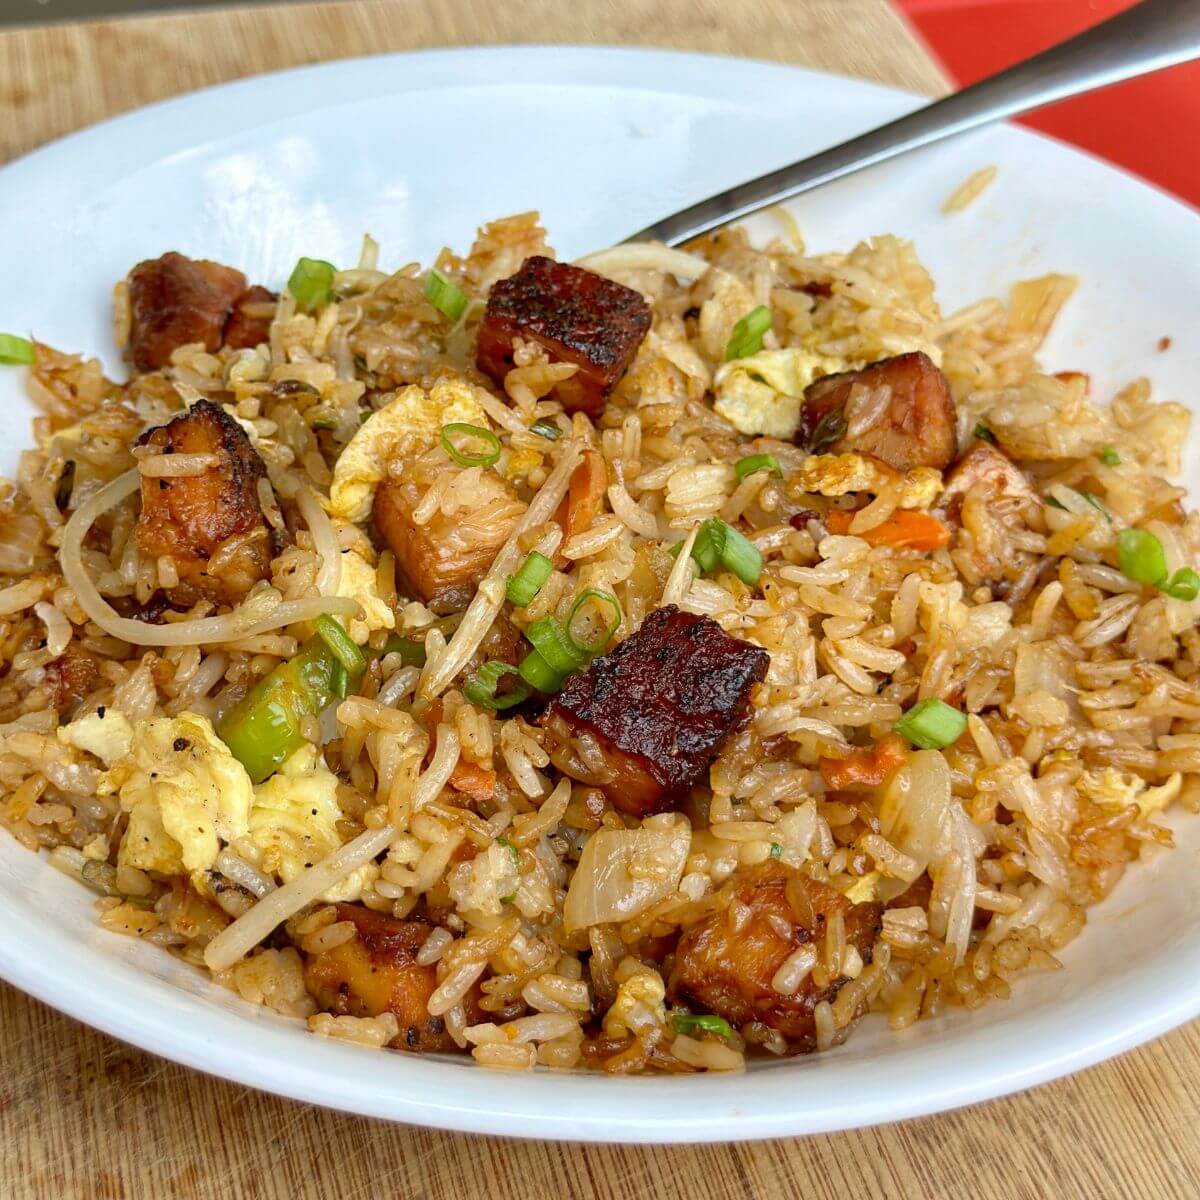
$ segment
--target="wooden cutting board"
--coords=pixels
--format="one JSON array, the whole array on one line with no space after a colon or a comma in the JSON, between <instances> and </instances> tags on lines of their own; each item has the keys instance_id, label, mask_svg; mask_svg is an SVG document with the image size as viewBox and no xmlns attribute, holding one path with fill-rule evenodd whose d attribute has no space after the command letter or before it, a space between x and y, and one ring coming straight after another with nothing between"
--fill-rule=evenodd
<instances>
[{"instance_id":1,"label":"wooden cutting board","mask_svg":"<svg viewBox=\"0 0 1200 1200\"><path fill-rule=\"evenodd\" d=\"M468 1137L414 1129L318 1110L215 1080L126 1047L0 984L0 1197L22 1200L463 1200L639 1200L643 1197L730 1200L770 1197L1028 1198L1195 1198L1200 1192L1200 1023L1114 1061L1026 1094L949 1114L878 1129L798 1140L680 1149L571 1146ZM0 34L0 162L104 117L180 92L259 72L349 55L447 45L514 42L638 44L740 54L839 71L936 94L945 87L940 71L882 0L388 0L263 7L235 11L57 26ZM19 214L8 213L4 227L19 232Z\"/></svg>"}]
</instances>

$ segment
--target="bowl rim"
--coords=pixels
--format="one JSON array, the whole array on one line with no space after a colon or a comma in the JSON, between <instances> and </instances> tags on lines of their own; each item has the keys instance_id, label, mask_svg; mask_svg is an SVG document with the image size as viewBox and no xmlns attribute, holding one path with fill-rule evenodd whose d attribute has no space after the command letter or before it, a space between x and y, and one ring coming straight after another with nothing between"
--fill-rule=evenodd
<instances>
[{"instance_id":1,"label":"bowl rim","mask_svg":"<svg viewBox=\"0 0 1200 1200\"><path fill-rule=\"evenodd\" d=\"M978 1029L953 1029L935 1043L898 1036L895 1047L876 1059L849 1061L833 1053L734 1075L616 1080L594 1074L542 1072L526 1075L481 1071L470 1063L397 1054L389 1072L372 1071L372 1090L359 1090L370 1051L305 1035L307 1051L297 1056L294 1024L260 1009L219 1007L143 972L136 964L82 943L26 904L38 922L0 921L0 975L30 995L110 1035L214 1076L330 1108L444 1129L574 1141L668 1143L718 1142L848 1129L921 1115L1007 1094L1085 1067L1140 1044L1200 1013L1200 942L1156 958L1152 983L1145 973L1127 973L1081 995ZM895 116L924 102L923 96L813 69L714 54L605 46L480 46L367 56L272 72L176 96L73 132L0 168L0 188L36 189L98 139L106 144L91 169L111 173L153 155L185 154L206 140L213 115L235 117L239 133L312 108L313 77L353 77L355 100L454 85L465 58L473 71L531 69L537 81L645 87L652 68L661 90L713 96L720 85L762 91L806 76L887 103ZM794 1104L796 1071L819 1072L828 1086L823 1108L798 1114ZM1198 215L1189 206L1120 169L1055 141L1055 146L1167 201L1189 217ZM263 120L246 122L248 94L264 95ZM1012 136L1054 142L1040 134L1008 128ZM98 988L97 978L119 981L120 987ZM678 1105L682 1086L688 1089L689 1107ZM74 969L48 968L47 963L74 963ZM963 1069L965 1048L975 1069Z\"/></svg>"}]
</instances>

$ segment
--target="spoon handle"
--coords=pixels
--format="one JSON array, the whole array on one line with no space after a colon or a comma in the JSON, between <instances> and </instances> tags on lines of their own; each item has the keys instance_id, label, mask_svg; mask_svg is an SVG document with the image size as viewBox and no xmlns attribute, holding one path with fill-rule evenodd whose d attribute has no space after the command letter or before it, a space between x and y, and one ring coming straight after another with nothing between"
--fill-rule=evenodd
<instances>
[{"instance_id":1,"label":"spoon handle","mask_svg":"<svg viewBox=\"0 0 1200 1200\"><path fill-rule=\"evenodd\" d=\"M1131 78L1200 57L1200 0L1144 0L1140 4L1044 52L885 125L815 155L724 191L663 219L631 236L628 241L654 240L675 246L763 207L800 194L864 168L974 128Z\"/></svg>"}]
</instances>

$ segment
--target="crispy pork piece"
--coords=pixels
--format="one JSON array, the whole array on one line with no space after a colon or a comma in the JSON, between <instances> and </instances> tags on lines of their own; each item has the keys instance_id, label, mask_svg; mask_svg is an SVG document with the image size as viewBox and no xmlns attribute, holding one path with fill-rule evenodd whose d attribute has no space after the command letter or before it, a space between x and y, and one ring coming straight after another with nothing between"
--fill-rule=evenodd
<instances>
[{"instance_id":1,"label":"crispy pork piece","mask_svg":"<svg viewBox=\"0 0 1200 1200\"><path fill-rule=\"evenodd\" d=\"M222 342L224 346L233 349L253 348L268 341L276 297L269 289L256 285L246 289L235 301L223 331ZM267 311L268 304L272 308Z\"/></svg>"},{"instance_id":2,"label":"crispy pork piece","mask_svg":"<svg viewBox=\"0 0 1200 1200\"><path fill-rule=\"evenodd\" d=\"M769 862L746 873L734 886L734 898L742 907L736 928L729 909L713 912L685 931L679 942L667 989L672 1000L702 1012L719 1015L737 1027L756 1020L782 1033L793 1053L816 1049L815 1006L822 1001L832 1002L849 978L840 973L825 986L818 986L810 969L790 991L780 992L774 985L778 971L796 950L812 945L819 963L824 957L828 921L838 913L843 916L846 947L854 947L863 964L869 964L882 924L882 904L849 902L839 891L779 862Z\"/></svg>"},{"instance_id":3,"label":"crispy pork piece","mask_svg":"<svg viewBox=\"0 0 1200 1200\"><path fill-rule=\"evenodd\" d=\"M514 364L513 354L515 338L536 342L546 351L551 361L575 364L579 369L573 376L559 383L552 394L567 412L582 411L594 416L601 412L612 390L629 367L652 322L649 306L638 292L585 269L540 256L527 257L518 273L493 285L479 333L476 366L500 384Z\"/></svg>"},{"instance_id":4,"label":"crispy pork piece","mask_svg":"<svg viewBox=\"0 0 1200 1200\"><path fill-rule=\"evenodd\" d=\"M129 354L134 366L144 373L169 365L172 353L184 344L201 343L207 351L215 352L222 344L225 327L235 303L246 292L247 281L240 271L206 260L193 260L172 250L157 259L143 261L133 268L128 277L131 323Z\"/></svg>"},{"instance_id":5,"label":"crispy pork piece","mask_svg":"<svg viewBox=\"0 0 1200 1200\"><path fill-rule=\"evenodd\" d=\"M876 362L861 370L822 377L806 388L797 443L814 453L863 452L902 472L921 466L945 469L957 455L956 410L946 378L924 353L914 352ZM847 433L847 407L854 398L859 403L866 393L887 386L890 390L890 400L872 425L851 435Z\"/></svg>"},{"instance_id":6,"label":"crispy pork piece","mask_svg":"<svg viewBox=\"0 0 1200 1200\"><path fill-rule=\"evenodd\" d=\"M612 804L629 815L644 816L678 807L702 777L723 743L747 713L752 686L764 679L770 661L767 651L727 635L715 621L667 606L650 613L638 631L584 671L569 678L542 720L556 745L553 761L566 773L602 789Z\"/></svg>"},{"instance_id":7,"label":"crispy pork piece","mask_svg":"<svg viewBox=\"0 0 1200 1200\"><path fill-rule=\"evenodd\" d=\"M271 532L261 508L257 486L266 470L243 428L217 405L203 399L167 424L146 431L138 440L138 446L150 446L163 455L214 455L217 463L199 474L141 478L142 508L136 527L137 544L144 557L171 559L179 576L179 584L165 590L173 603L187 605L202 597L233 604L240 600L254 583L267 576L273 551Z\"/></svg>"},{"instance_id":8,"label":"crispy pork piece","mask_svg":"<svg viewBox=\"0 0 1200 1200\"><path fill-rule=\"evenodd\" d=\"M376 490L372 511L377 532L395 554L397 568L412 593L439 612L461 611L469 603L475 588L526 507L510 484L492 470L481 473L469 508L460 508L451 513L440 509L421 525L412 516L425 490L407 475L386 479Z\"/></svg>"},{"instance_id":9,"label":"crispy pork piece","mask_svg":"<svg viewBox=\"0 0 1200 1200\"><path fill-rule=\"evenodd\" d=\"M424 920L398 920L360 905L338 904L336 920L354 923L356 936L334 947L306 958L305 985L321 1008L337 1016L374 1017L391 1011L399 1022L400 1032L391 1044L394 1048L418 1051L446 1051L456 1049L441 1017L430 1016L426 1006L436 987L436 965L419 965L415 957L434 927Z\"/></svg>"}]
</instances>

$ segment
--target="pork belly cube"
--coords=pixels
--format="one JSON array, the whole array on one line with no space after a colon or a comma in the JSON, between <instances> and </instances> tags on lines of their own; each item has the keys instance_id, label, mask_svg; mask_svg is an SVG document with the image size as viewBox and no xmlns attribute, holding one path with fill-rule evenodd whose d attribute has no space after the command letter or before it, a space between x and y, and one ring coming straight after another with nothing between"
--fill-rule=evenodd
<instances>
[{"instance_id":1,"label":"pork belly cube","mask_svg":"<svg viewBox=\"0 0 1200 1200\"><path fill-rule=\"evenodd\" d=\"M736 1028L755 1020L782 1033L792 1053L811 1051L817 1047L814 1010L820 1001L832 1002L850 977L841 973L825 986L818 986L810 970L790 989L780 993L774 985L776 975L795 951L811 945L822 962L829 919L840 913L844 922L846 947L853 947L864 965L869 963L882 925L882 905L873 902L853 904L835 889L812 879L781 863L770 862L746 872L734 885L734 899L745 907L736 931L726 909L710 913L680 937L667 991L673 1001L697 1011L721 1016Z\"/></svg>"},{"instance_id":2,"label":"pork belly cube","mask_svg":"<svg viewBox=\"0 0 1200 1200\"><path fill-rule=\"evenodd\" d=\"M229 349L251 349L268 341L277 296L267 288L257 285L246 289L235 301L231 312L223 329L222 344Z\"/></svg>"},{"instance_id":3,"label":"pork belly cube","mask_svg":"<svg viewBox=\"0 0 1200 1200\"><path fill-rule=\"evenodd\" d=\"M579 368L574 375L558 384L552 394L567 412L581 411L593 416L601 412L610 394L632 362L651 324L650 308L640 293L588 270L541 256L528 257L516 274L492 286L478 339L477 362L479 369L500 384L514 365L514 342L517 337L540 344L551 361L575 364Z\"/></svg>"},{"instance_id":4,"label":"pork belly cube","mask_svg":"<svg viewBox=\"0 0 1200 1200\"><path fill-rule=\"evenodd\" d=\"M430 1015L427 1004L437 985L435 964L418 965L415 958L434 926L423 920L398 920L360 905L338 904L336 920L352 922L356 935L334 947L306 957L305 985L321 1009L338 1016L375 1017L391 1012L401 1028L391 1044L394 1048L417 1051L446 1051L456 1049L442 1018ZM476 994L467 1001L474 1015Z\"/></svg>"},{"instance_id":5,"label":"pork belly cube","mask_svg":"<svg viewBox=\"0 0 1200 1200\"><path fill-rule=\"evenodd\" d=\"M172 250L157 259L140 262L130 271L128 282L131 319L129 354L134 366L145 373L167 366L174 351L185 344L200 343L211 353L221 347L226 324L237 300L247 289L246 277L238 270L207 260L193 260Z\"/></svg>"},{"instance_id":6,"label":"pork belly cube","mask_svg":"<svg viewBox=\"0 0 1200 1200\"><path fill-rule=\"evenodd\" d=\"M187 605L202 597L233 604L240 600L254 583L268 575L273 549L271 531L262 511L257 485L266 468L241 426L220 407L204 399L167 424L146 431L138 440L138 446L149 446L162 455L213 455L217 462L200 474L141 478L142 507L136 526L137 545L144 558L170 558L179 577L179 584L166 590L171 601Z\"/></svg>"},{"instance_id":7,"label":"pork belly cube","mask_svg":"<svg viewBox=\"0 0 1200 1200\"><path fill-rule=\"evenodd\" d=\"M556 745L554 761L565 773L602 789L613 806L638 818L678 807L705 775L708 766L748 711L751 688L764 678L770 661L767 651L727 635L715 621L667 606L651 613L636 632L605 657L596 659L587 670L570 677L542 720Z\"/></svg>"},{"instance_id":8,"label":"pork belly cube","mask_svg":"<svg viewBox=\"0 0 1200 1200\"><path fill-rule=\"evenodd\" d=\"M378 534L395 553L397 569L410 592L440 613L460 611L468 605L475 589L526 508L510 483L491 470L479 476L468 506L448 512L441 508L422 524L412 516L426 489L407 474L387 479L376 489L372 513Z\"/></svg>"},{"instance_id":9,"label":"pork belly cube","mask_svg":"<svg viewBox=\"0 0 1200 1200\"><path fill-rule=\"evenodd\" d=\"M956 410L946 377L923 352L913 352L876 362L861 370L820 377L805 390L797 441L810 452L835 454L853 452L868 454L902 472L921 466L944 469L954 461L957 453ZM873 423L848 435L847 424L854 422L856 407L866 415L883 387L891 393Z\"/></svg>"}]
</instances>

